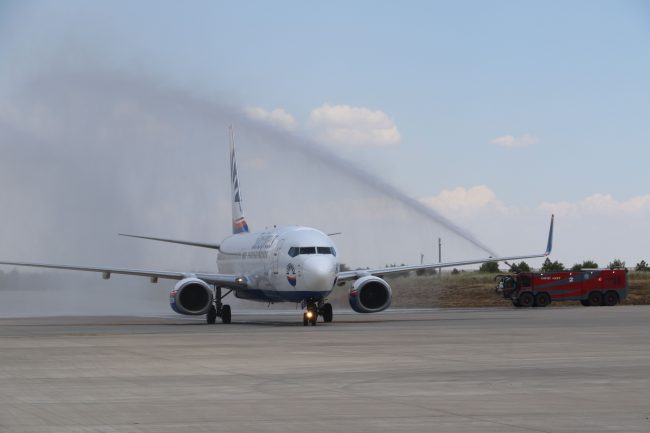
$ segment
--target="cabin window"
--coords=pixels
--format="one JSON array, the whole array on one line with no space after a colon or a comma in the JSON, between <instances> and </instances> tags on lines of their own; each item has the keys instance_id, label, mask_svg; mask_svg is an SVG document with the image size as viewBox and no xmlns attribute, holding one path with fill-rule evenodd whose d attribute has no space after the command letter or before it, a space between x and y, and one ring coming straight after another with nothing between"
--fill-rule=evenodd
<instances>
[{"instance_id":1,"label":"cabin window","mask_svg":"<svg viewBox=\"0 0 650 433\"><path fill-rule=\"evenodd\" d=\"M288 255L291 257L296 257L299 253L299 248L297 247L291 247L288 252Z\"/></svg>"},{"instance_id":2,"label":"cabin window","mask_svg":"<svg viewBox=\"0 0 650 433\"><path fill-rule=\"evenodd\" d=\"M299 252L299 254L316 254L316 247L300 247Z\"/></svg>"},{"instance_id":3,"label":"cabin window","mask_svg":"<svg viewBox=\"0 0 650 433\"><path fill-rule=\"evenodd\" d=\"M333 248L329 247L317 247L317 250L318 254L323 254L334 255Z\"/></svg>"}]
</instances>

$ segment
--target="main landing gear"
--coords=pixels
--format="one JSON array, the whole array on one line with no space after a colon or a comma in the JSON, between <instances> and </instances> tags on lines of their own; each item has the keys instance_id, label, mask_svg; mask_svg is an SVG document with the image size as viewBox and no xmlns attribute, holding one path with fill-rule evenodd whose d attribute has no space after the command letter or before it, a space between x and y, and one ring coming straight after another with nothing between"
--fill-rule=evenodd
<instances>
[{"instance_id":1,"label":"main landing gear","mask_svg":"<svg viewBox=\"0 0 650 433\"><path fill-rule=\"evenodd\" d=\"M333 311L332 307L330 303L325 303L321 300L322 301L311 301L303 302L303 308L307 307L303 314L303 325L307 327L310 323L312 326L316 326L317 320L320 314L323 318L324 323L331 323L333 319Z\"/></svg>"},{"instance_id":2,"label":"main landing gear","mask_svg":"<svg viewBox=\"0 0 650 433\"><path fill-rule=\"evenodd\" d=\"M222 323L227 324L231 323L231 309L229 305L222 303L222 299L232 292L230 289L226 294L222 295L221 287L215 287L214 302L210 307L206 315L206 320L207 324L215 324L217 317L221 318Z\"/></svg>"}]
</instances>

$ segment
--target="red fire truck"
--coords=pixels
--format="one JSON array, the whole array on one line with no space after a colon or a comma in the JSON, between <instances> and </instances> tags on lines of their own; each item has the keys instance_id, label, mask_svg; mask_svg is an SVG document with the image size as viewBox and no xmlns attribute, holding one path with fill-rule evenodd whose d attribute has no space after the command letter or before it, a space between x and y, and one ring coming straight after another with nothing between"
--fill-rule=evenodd
<instances>
[{"instance_id":1,"label":"red fire truck","mask_svg":"<svg viewBox=\"0 0 650 433\"><path fill-rule=\"evenodd\" d=\"M598 306L602 305L611 306L615 305L625 298L628 292L627 278L627 269L594 269L592 270L552 272L544 273L521 273L496 276L497 283L496 292L502 294L505 299L511 299L513 304L517 307L547 307L552 301L579 300L583 306Z\"/></svg>"}]
</instances>

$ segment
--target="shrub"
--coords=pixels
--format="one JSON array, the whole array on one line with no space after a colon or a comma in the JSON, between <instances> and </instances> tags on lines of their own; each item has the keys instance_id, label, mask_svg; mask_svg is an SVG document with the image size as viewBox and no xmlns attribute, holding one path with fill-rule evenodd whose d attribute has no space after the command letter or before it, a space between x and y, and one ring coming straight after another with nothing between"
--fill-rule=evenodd
<instances>
[{"instance_id":1,"label":"shrub","mask_svg":"<svg viewBox=\"0 0 650 433\"><path fill-rule=\"evenodd\" d=\"M482 264L480 268L479 267L479 272L488 273L497 273L499 272L498 263L493 261L489 261Z\"/></svg>"},{"instance_id":2,"label":"shrub","mask_svg":"<svg viewBox=\"0 0 650 433\"><path fill-rule=\"evenodd\" d=\"M511 272L515 273L526 272L530 272L531 270L530 266L524 261L519 262L521 263L514 263L511 267Z\"/></svg>"},{"instance_id":3,"label":"shrub","mask_svg":"<svg viewBox=\"0 0 650 433\"><path fill-rule=\"evenodd\" d=\"M583 264L576 264L570 269L573 271L580 271L583 269L592 269L600 267L598 265L595 261L591 260L586 260L581 263Z\"/></svg>"},{"instance_id":4,"label":"shrub","mask_svg":"<svg viewBox=\"0 0 650 433\"><path fill-rule=\"evenodd\" d=\"M607 265L609 269L614 269L625 268L626 266L626 262L619 259L615 259Z\"/></svg>"},{"instance_id":5,"label":"shrub","mask_svg":"<svg viewBox=\"0 0 650 433\"><path fill-rule=\"evenodd\" d=\"M551 260L547 257L540 270L543 272L548 272L561 271L565 270L565 269L564 265L560 262L557 261L551 262Z\"/></svg>"}]
</instances>

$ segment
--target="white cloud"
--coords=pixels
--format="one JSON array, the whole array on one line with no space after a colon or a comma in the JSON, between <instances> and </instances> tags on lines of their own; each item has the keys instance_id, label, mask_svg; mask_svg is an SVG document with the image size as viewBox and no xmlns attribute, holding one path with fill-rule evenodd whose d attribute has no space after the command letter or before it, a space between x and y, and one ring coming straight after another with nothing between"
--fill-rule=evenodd
<instances>
[{"instance_id":1,"label":"white cloud","mask_svg":"<svg viewBox=\"0 0 650 433\"><path fill-rule=\"evenodd\" d=\"M250 118L268 123L280 129L291 131L295 130L299 127L297 120L292 115L282 108L276 108L270 111L264 109L259 107L246 107L244 111Z\"/></svg>"},{"instance_id":2,"label":"white cloud","mask_svg":"<svg viewBox=\"0 0 650 433\"><path fill-rule=\"evenodd\" d=\"M332 105L325 103L310 112L308 125L316 132L318 138L324 142L338 144L366 145L385 146L398 144L401 138L397 127L391 118L385 113L379 110L373 110L363 107L354 107L347 105Z\"/></svg>"},{"instance_id":3,"label":"white cloud","mask_svg":"<svg viewBox=\"0 0 650 433\"><path fill-rule=\"evenodd\" d=\"M491 139L491 143L502 147L513 148L521 148L530 146L535 144L539 142L539 139L531 134L526 133L517 137L510 135L506 135L497 137L492 140Z\"/></svg>"},{"instance_id":4,"label":"white cloud","mask_svg":"<svg viewBox=\"0 0 650 433\"><path fill-rule=\"evenodd\" d=\"M492 210L502 214L508 214L513 210L505 205L502 201L498 200L495 193L488 187L484 185L479 185L470 188L458 187L451 190L444 190L436 196L421 198L420 201L426 204L448 216L471 216L487 210Z\"/></svg>"},{"instance_id":5,"label":"white cloud","mask_svg":"<svg viewBox=\"0 0 650 433\"><path fill-rule=\"evenodd\" d=\"M560 215L565 216L575 216L587 214L632 215L650 214L650 195L645 195L633 197L625 201L618 201L610 194L602 194L598 193L587 197L577 202L569 202L565 201L559 202L545 202L540 205L540 209Z\"/></svg>"}]
</instances>

